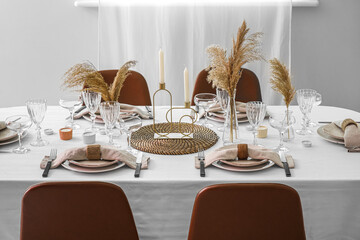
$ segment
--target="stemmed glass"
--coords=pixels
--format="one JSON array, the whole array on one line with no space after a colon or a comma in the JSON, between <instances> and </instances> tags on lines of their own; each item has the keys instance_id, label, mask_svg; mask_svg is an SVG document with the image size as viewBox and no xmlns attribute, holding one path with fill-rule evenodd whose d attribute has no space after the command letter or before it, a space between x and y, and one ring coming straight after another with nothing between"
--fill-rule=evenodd
<instances>
[{"instance_id":1,"label":"stemmed glass","mask_svg":"<svg viewBox=\"0 0 360 240\"><path fill-rule=\"evenodd\" d=\"M266 104L260 101L251 101L246 104L246 112L248 120L252 127L253 137L254 135L253 144L254 145L258 145L256 135L257 129L259 125L263 122L266 112Z\"/></svg>"},{"instance_id":2,"label":"stemmed glass","mask_svg":"<svg viewBox=\"0 0 360 240\"><path fill-rule=\"evenodd\" d=\"M297 134L302 135L308 135L313 133L313 131L312 131L308 128L310 120L308 115L310 114L313 106L315 102L321 102L321 95L316 92L315 90L309 89L300 89L296 91L297 101L300 109L303 114L302 123L302 128L297 130L296 131Z\"/></svg>"},{"instance_id":3,"label":"stemmed glass","mask_svg":"<svg viewBox=\"0 0 360 240\"><path fill-rule=\"evenodd\" d=\"M128 144L127 151L133 154L137 154L137 150L132 148L131 145L131 134L139 129L142 125L142 121L140 117L133 117L131 118L126 120L123 124L123 128L125 132L127 135L127 140Z\"/></svg>"},{"instance_id":4,"label":"stemmed glass","mask_svg":"<svg viewBox=\"0 0 360 240\"><path fill-rule=\"evenodd\" d=\"M211 106L215 104L217 96L215 94L207 93L198 93L200 94L196 94L194 98L195 104L199 107L203 108L205 113L205 121L200 125L210 128L214 127L213 126L212 124L208 123L208 112Z\"/></svg>"},{"instance_id":5,"label":"stemmed glass","mask_svg":"<svg viewBox=\"0 0 360 240\"><path fill-rule=\"evenodd\" d=\"M96 111L98 110L101 100L101 93L97 92L89 91L90 90L86 90L82 92L82 98L86 106L89 111L92 122L91 129L87 129L85 130L90 130L93 132L97 132L98 130L99 129L95 127Z\"/></svg>"},{"instance_id":6,"label":"stemmed glass","mask_svg":"<svg viewBox=\"0 0 360 240\"><path fill-rule=\"evenodd\" d=\"M69 110L70 116L70 123L65 126L68 127L69 127L75 130L80 128L80 125L74 123L74 108L77 106L81 105L82 103L81 99L77 96L62 96L60 100L59 101L59 105L64 108Z\"/></svg>"},{"instance_id":7,"label":"stemmed glass","mask_svg":"<svg viewBox=\"0 0 360 240\"><path fill-rule=\"evenodd\" d=\"M21 137L23 132L29 128L32 124L30 117L26 115L15 115L7 118L6 117L5 123L7 127L8 128L13 131L15 131L18 135L19 143L19 147L14 149L13 148L13 152L19 154L23 154L31 150L22 146Z\"/></svg>"},{"instance_id":8,"label":"stemmed glass","mask_svg":"<svg viewBox=\"0 0 360 240\"><path fill-rule=\"evenodd\" d=\"M296 121L295 117L292 115L292 111L289 110L284 112L286 113L280 114L279 113L270 115L269 120L270 126L278 130L279 132L280 138L280 142L278 147L274 148L274 150L278 152L282 151L284 152L288 152L289 150L288 148L284 146L284 135L287 131Z\"/></svg>"},{"instance_id":9,"label":"stemmed glass","mask_svg":"<svg viewBox=\"0 0 360 240\"><path fill-rule=\"evenodd\" d=\"M216 89L217 101L218 101L221 108L224 112L224 119L226 119L229 96L227 91L219 88ZM218 131L223 132L224 130L224 126L218 128ZM225 120L224 123L225 125Z\"/></svg>"},{"instance_id":10,"label":"stemmed glass","mask_svg":"<svg viewBox=\"0 0 360 240\"><path fill-rule=\"evenodd\" d=\"M27 109L30 117L32 121L36 126L37 135L37 139L34 142L30 143L30 145L38 147L44 146L49 144L49 142L45 140L42 139L41 134L41 129L40 125L44 119L47 108L47 103L45 99L35 99L33 100L28 100L26 103Z\"/></svg>"},{"instance_id":11,"label":"stemmed glass","mask_svg":"<svg viewBox=\"0 0 360 240\"><path fill-rule=\"evenodd\" d=\"M109 143L110 145L114 145L113 138L113 129L118 120L118 119L120 112L120 105L118 102L114 101L110 101L106 102L102 102L100 105L100 113L102 118L105 123L105 127L107 134L109 137Z\"/></svg>"},{"instance_id":12,"label":"stemmed glass","mask_svg":"<svg viewBox=\"0 0 360 240\"><path fill-rule=\"evenodd\" d=\"M315 100L313 108L318 106L320 105L322 101L322 97L321 94L317 93L318 94L316 100ZM319 125L317 121L313 121L310 119L309 118L309 122L308 126L313 127L317 127Z\"/></svg>"}]
</instances>

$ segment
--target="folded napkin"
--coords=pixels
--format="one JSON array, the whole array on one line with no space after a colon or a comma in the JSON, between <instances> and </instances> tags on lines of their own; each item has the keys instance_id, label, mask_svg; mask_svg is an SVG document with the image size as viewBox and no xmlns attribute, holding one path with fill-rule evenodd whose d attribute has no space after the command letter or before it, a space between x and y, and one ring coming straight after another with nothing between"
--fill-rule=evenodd
<instances>
[{"instance_id":1,"label":"folded napkin","mask_svg":"<svg viewBox=\"0 0 360 240\"><path fill-rule=\"evenodd\" d=\"M239 119L244 118L247 116L246 113L246 103L240 102L236 102L237 117ZM210 108L208 112L209 112L209 115L212 115L221 118L225 118L224 114L217 114L217 112L222 112L223 110L221 107L219 103L217 103L211 107ZM203 114L200 114L200 118L204 117L205 113L201 113Z\"/></svg>"},{"instance_id":2,"label":"folded napkin","mask_svg":"<svg viewBox=\"0 0 360 240\"><path fill-rule=\"evenodd\" d=\"M2 130L6 128L6 125L4 121L0 121L0 130Z\"/></svg>"},{"instance_id":3,"label":"folded napkin","mask_svg":"<svg viewBox=\"0 0 360 240\"><path fill-rule=\"evenodd\" d=\"M136 169L136 157L128 152L124 150L120 150L115 148L111 146L100 146L101 159L106 160L115 160L120 161L124 163L131 168ZM58 155L56 159L52 163L51 168L56 168L60 165L67 160L83 160L88 159L89 154L88 153L88 149L94 146L98 147L100 145L91 145L83 147L73 148L64 151ZM143 156L141 169L147 169L148 167L149 157ZM40 164L40 168L45 169L47 162L47 158L44 158Z\"/></svg>"},{"instance_id":4,"label":"folded napkin","mask_svg":"<svg viewBox=\"0 0 360 240\"><path fill-rule=\"evenodd\" d=\"M349 148L352 147L359 147L360 145L360 129L358 125L354 120L350 119L346 119L342 121L338 121L334 122L343 132L344 133L344 137L345 147Z\"/></svg>"},{"instance_id":5,"label":"folded napkin","mask_svg":"<svg viewBox=\"0 0 360 240\"><path fill-rule=\"evenodd\" d=\"M122 112L133 113L137 113L141 118L145 119L149 119L149 115L148 113L144 111L139 108L132 105L120 103L120 111ZM74 119L78 119L89 113L88 109L86 108L84 109L78 113L74 115Z\"/></svg>"},{"instance_id":6,"label":"folded napkin","mask_svg":"<svg viewBox=\"0 0 360 240\"><path fill-rule=\"evenodd\" d=\"M231 145L222 147L216 150L205 155L205 160L204 162L206 167L219 160L232 160L237 158L239 152L238 145ZM283 168L283 164L278 153L275 152L269 149L264 148L259 146L252 145L248 145L247 149L248 151L248 156L253 159L260 159L258 160L268 159L274 162L278 166ZM295 167L294 159L289 155L285 155L286 159L290 169ZM200 169L200 162L196 156L195 161L195 167Z\"/></svg>"}]
</instances>

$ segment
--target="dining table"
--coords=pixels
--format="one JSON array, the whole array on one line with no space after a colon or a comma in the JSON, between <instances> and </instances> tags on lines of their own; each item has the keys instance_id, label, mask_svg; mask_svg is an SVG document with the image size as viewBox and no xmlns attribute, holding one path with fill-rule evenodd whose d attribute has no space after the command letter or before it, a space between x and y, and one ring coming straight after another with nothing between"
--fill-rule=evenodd
<instances>
[{"instance_id":1,"label":"dining table","mask_svg":"<svg viewBox=\"0 0 360 240\"><path fill-rule=\"evenodd\" d=\"M295 162L295 168L291 169L291 177L286 177L284 170L276 165L262 171L248 172L227 171L213 166L206 167L206 177L200 177L200 170L195 167L195 157L197 153L182 155L160 155L148 153L143 154L150 157L148 169L142 170L139 178L134 177L134 170L126 166L104 173L82 173L68 170L61 166L55 169L51 169L47 178L42 177L43 170L39 165L45 155L49 155L51 148L56 148L59 153L70 148L84 146L82 134L86 128L90 127L91 123L83 118L74 121L82 127L74 131L72 140L64 141L59 139L59 129L63 127L70 112L58 106L48 106L45 118L41 125L42 129L52 128L56 134L41 136L51 143L43 147L32 147L29 143L36 138L35 127L31 127L22 143L31 149L27 154L17 154L6 151L17 146L17 143L0 146L0 240L19 240L20 230L21 202L24 194L30 186L43 182L84 181L100 181L112 183L121 187L127 196L134 217L140 240L164 239L169 240L183 240L187 238L195 197L202 188L213 184L234 183L281 183L293 188L299 193L301 200L307 240L319 240L360 239L360 153L349 153L344 145L330 142L316 133L317 128L313 127L314 134L303 136L295 134L295 138L290 142L285 143ZM360 122L360 113L352 110L329 106L315 106L310 116L312 120L330 122L347 118ZM267 118L262 124L268 128L267 138L258 138L258 143L268 148L275 148L279 143L279 132L270 126ZM0 121L14 114L28 114L25 106L0 108ZM251 144L253 137L252 132L247 130L248 122L239 123L239 133L241 142ZM220 137L216 144L205 151L205 155L218 148L223 146L222 133L217 130L221 123L209 121L215 125L212 129ZM297 105L290 106L296 118L295 130L301 128L302 115ZM162 122L168 106L156 106L156 122ZM118 148L127 148L126 134L113 138ZM268 106L267 109L274 114L285 112L285 106ZM96 144L107 145L108 136L96 134ZM219 208L223 204L238 204L231 199L226 202L218 202ZM153 124L153 119L143 120L143 125ZM311 141L312 147L302 145L303 140ZM266 223L259 220L259 228ZM273 231L281 231L281 222L278 228ZM267 206L273 205L270 199ZM102 127L101 123L96 125Z\"/></svg>"}]
</instances>

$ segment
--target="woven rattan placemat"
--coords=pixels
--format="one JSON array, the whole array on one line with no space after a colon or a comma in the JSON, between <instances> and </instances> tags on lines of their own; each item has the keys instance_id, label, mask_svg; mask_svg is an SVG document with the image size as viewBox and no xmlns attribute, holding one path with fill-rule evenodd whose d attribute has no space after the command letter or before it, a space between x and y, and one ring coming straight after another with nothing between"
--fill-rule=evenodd
<instances>
[{"instance_id":1,"label":"woven rattan placemat","mask_svg":"<svg viewBox=\"0 0 360 240\"><path fill-rule=\"evenodd\" d=\"M205 150L211 147L218 141L218 137L216 133L210 129L199 125L193 125L194 129L193 138L189 139L154 139L154 135L153 124L144 126L132 134L131 139L131 146L141 151L151 153L163 155L179 155L195 153L201 149ZM173 123L172 128L171 127L171 123L159 123L155 125L156 130L161 133L166 133L170 131L175 133L179 132L179 123ZM189 132L192 128L192 124L186 123L181 123L181 130L184 132Z\"/></svg>"}]
</instances>

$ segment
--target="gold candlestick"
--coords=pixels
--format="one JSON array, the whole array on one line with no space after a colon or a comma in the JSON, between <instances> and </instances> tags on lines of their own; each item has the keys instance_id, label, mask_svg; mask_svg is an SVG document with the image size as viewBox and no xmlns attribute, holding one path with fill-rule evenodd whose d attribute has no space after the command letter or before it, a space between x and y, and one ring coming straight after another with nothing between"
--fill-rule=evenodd
<instances>
[{"instance_id":1,"label":"gold candlestick","mask_svg":"<svg viewBox=\"0 0 360 240\"><path fill-rule=\"evenodd\" d=\"M166 89L165 84L166 83L159 83L159 88L158 90L154 92L153 97L153 128L154 132L158 134L158 135L162 137L166 137L171 131L173 127L172 128L172 95L170 91ZM156 109L155 98L156 94L160 91L166 91L169 95L170 103L170 107L169 112L171 109L171 120L170 122L168 121L171 125L169 133L159 133L156 128L155 122L156 116Z\"/></svg>"}]
</instances>

